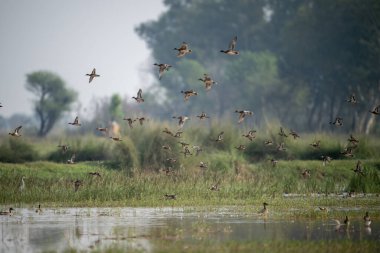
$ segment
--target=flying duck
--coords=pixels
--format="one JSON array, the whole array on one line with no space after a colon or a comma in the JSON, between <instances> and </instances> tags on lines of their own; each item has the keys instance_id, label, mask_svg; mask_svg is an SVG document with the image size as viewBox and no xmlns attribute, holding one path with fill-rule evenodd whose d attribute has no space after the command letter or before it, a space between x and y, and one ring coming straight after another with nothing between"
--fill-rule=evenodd
<instances>
[{"instance_id":1,"label":"flying duck","mask_svg":"<svg viewBox=\"0 0 380 253\"><path fill-rule=\"evenodd\" d=\"M137 104L138 103L144 102L144 99L142 97L142 89L139 89L137 95L137 97L131 97L136 100Z\"/></svg>"},{"instance_id":2,"label":"flying duck","mask_svg":"<svg viewBox=\"0 0 380 253\"><path fill-rule=\"evenodd\" d=\"M157 64L159 63L154 63L154 65L159 67L159 80L161 80L162 76L164 73L164 72L169 70L172 66L168 64L162 64L164 63Z\"/></svg>"},{"instance_id":3,"label":"flying duck","mask_svg":"<svg viewBox=\"0 0 380 253\"><path fill-rule=\"evenodd\" d=\"M221 50L219 51L228 55L239 55L239 51L235 50L236 45L237 41L237 36L235 36L231 41L227 50Z\"/></svg>"},{"instance_id":4,"label":"flying duck","mask_svg":"<svg viewBox=\"0 0 380 253\"><path fill-rule=\"evenodd\" d=\"M94 67L91 73L92 74L86 74L86 76L89 76L89 83L91 83L91 82L95 77L99 77L101 75L96 74L96 70Z\"/></svg>"},{"instance_id":5,"label":"flying duck","mask_svg":"<svg viewBox=\"0 0 380 253\"><path fill-rule=\"evenodd\" d=\"M79 117L77 116L74 120L74 122L67 123L74 126L81 126L81 124L79 122Z\"/></svg>"},{"instance_id":6,"label":"flying duck","mask_svg":"<svg viewBox=\"0 0 380 253\"><path fill-rule=\"evenodd\" d=\"M187 90L185 91L181 91L182 94L184 94L184 101L188 101L188 100L191 96L195 96L199 94L193 90Z\"/></svg>"},{"instance_id":7,"label":"flying duck","mask_svg":"<svg viewBox=\"0 0 380 253\"><path fill-rule=\"evenodd\" d=\"M18 126L20 127L15 128L13 132L9 132L9 135L16 137L20 137L21 136L20 131L20 130L22 127L23 126Z\"/></svg>"},{"instance_id":8,"label":"flying duck","mask_svg":"<svg viewBox=\"0 0 380 253\"><path fill-rule=\"evenodd\" d=\"M179 48L175 48L173 49L178 51L177 57L182 57L186 55L187 54L192 52L191 48L190 50L188 44L185 42L183 42L180 46Z\"/></svg>"}]
</instances>

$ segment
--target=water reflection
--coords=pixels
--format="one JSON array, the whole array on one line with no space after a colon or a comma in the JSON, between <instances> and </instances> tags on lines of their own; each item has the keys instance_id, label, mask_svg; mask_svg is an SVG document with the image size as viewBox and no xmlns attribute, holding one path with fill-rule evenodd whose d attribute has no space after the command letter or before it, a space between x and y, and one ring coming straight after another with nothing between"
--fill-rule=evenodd
<instances>
[{"instance_id":1,"label":"water reflection","mask_svg":"<svg viewBox=\"0 0 380 253\"><path fill-rule=\"evenodd\" d=\"M12 217L5 216L0 218L0 252L23 252L62 251L72 248L79 250L100 249L116 244L120 247L136 248L149 252L154 248L155 241L160 240L171 241L175 240L195 244L201 240L211 240L215 242L232 240L237 241L286 240L338 240L342 239L361 240L380 240L379 225L375 223L370 227L365 227L360 220L352 220L349 227L342 226L337 228L333 220L298 220L264 219L259 216L251 216L222 209L212 212L191 212L178 208L68 208L64 209L46 209L42 215L37 214L31 209L18 209L16 215Z\"/></svg>"}]
</instances>

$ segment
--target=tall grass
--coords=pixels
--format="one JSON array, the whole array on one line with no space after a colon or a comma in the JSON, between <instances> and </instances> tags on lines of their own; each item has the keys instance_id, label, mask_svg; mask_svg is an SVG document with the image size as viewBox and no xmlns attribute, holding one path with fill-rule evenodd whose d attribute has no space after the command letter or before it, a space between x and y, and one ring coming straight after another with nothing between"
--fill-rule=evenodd
<instances>
[{"instance_id":1,"label":"tall grass","mask_svg":"<svg viewBox=\"0 0 380 253\"><path fill-rule=\"evenodd\" d=\"M275 168L267 162L258 163L249 165L242 163L237 159L233 164L226 160L227 166L235 166L234 170L229 167L224 171L220 170L220 164L216 165L218 169L212 167L205 169L200 169L196 165L182 164L179 169L168 174L164 172L143 171L136 168L130 171L120 170L109 170L102 163L94 162L89 162L74 164L60 164L48 162L39 162L20 164L0 164L0 203L55 203L59 205L80 205L101 206L116 202L123 205L140 206L185 205L206 205L219 204L223 205L242 204L246 205L256 201L281 197L283 193L298 193L302 194L321 193L340 193L348 191L379 193L380 189L378 168L380 164L380 160L369 160L363 161L366 174L362 179L352 171L352 165L350 161L335 161L324 168L319 161L281 161ZM164 199L164 194L177 194L177 200L171 202ZM311 178L304 178L301 173L305 167L311 170ZM75 180L82 180L83 184L78 191L73 190ZM25 176L25 190L19 191L21 176ZM220 191L211 191L210 187L218 183ZM91 176L89 172L100 172L101 177ZM211 155L210 160L220 161L220 157Z\"/></svg>"}]
</instances>

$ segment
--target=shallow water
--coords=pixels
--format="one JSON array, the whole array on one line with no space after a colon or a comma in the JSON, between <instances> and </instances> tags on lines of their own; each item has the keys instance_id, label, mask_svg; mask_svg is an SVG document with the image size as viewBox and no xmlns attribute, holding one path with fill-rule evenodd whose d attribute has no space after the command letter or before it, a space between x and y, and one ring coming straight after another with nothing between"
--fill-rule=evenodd
<instances>
[{"instance_id":1,"label":"shallow water","mask_svg":"<svg viewBox=\"0 0 380 253\"><path fill-rule=\"evenodd\" d=\"M201 240L208 240L216 243L220 241L236 241L293 240L302 241L339 240L348 239L357 241L362 240L380 240L380 226L374 221L370 228L363 226L362 220L352 220L348 229L344 226L338 228L330 218L314 220L304 219L299 220L275 218L268 217L267 219L257 215L238 212L231 208L220 208L210 212L185 210L181 208L71 208L45 209L42 214L37 214L34 209L17 209L14 216L0 216L0 252L32 252L55 251L60 252L72 248L79 250L103 249L112 246L134 248L149 252L155 249L156 240L177 241L196 244Z\"/></svg>"}]
</instances>

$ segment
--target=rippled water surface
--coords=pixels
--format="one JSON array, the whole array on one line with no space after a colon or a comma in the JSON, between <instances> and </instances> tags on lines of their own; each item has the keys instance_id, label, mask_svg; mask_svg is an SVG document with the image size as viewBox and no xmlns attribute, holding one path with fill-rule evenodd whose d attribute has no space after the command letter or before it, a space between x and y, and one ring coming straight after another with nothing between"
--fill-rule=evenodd
<instances>
[{"instance_id":1,"label":"rippled water surface","mask_svg":"<svg viewBox=\"0 0 380 253\"><path fill-rule=\"evenodd\" d=\"M149 252L155 248L155 240L178 241L195 244L201 240L209 240L214 242L225 241L302 240L314 241L323 240L340 240L344 239L357 240L380 240L380 226L374 221L370 228L364 226L361 220L352 220L350 227L338 227L330 218L314 220L300 220L282 219L278 217L265 219L257 215L240 213L228 208L221 208L210 212L186 211L180 208L61 208L57 209L45 209L42 214L35 213L35 209L17 209L14 216L0 216L0 252L25 252L62 251L72 248L79 250L101 249L115 245L122 247L134 248Z\"/></svg>"}]
</instances>

